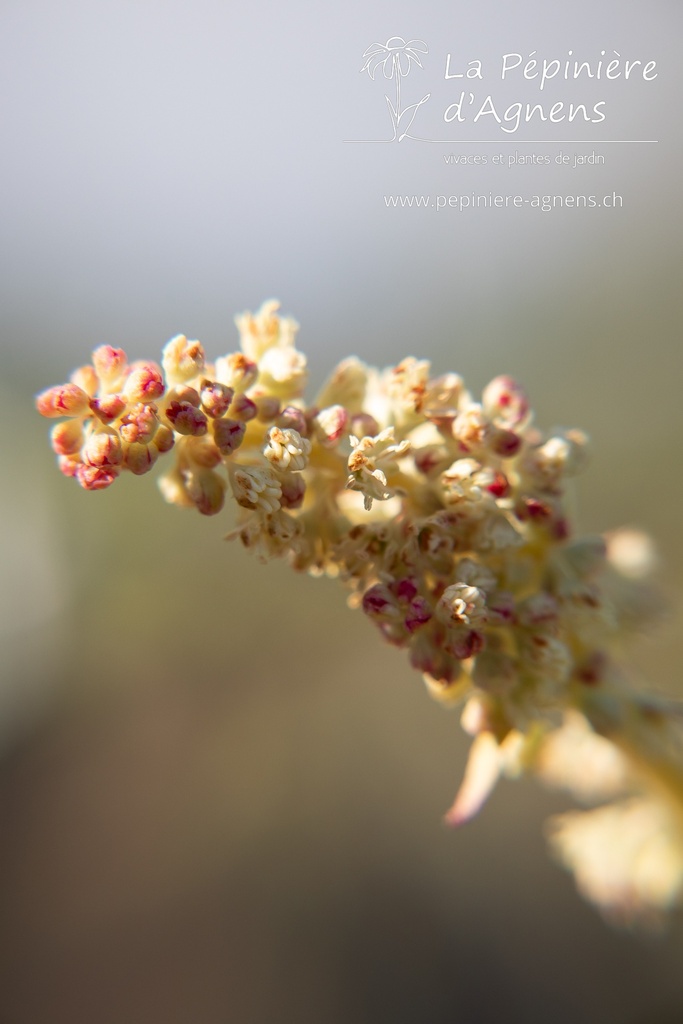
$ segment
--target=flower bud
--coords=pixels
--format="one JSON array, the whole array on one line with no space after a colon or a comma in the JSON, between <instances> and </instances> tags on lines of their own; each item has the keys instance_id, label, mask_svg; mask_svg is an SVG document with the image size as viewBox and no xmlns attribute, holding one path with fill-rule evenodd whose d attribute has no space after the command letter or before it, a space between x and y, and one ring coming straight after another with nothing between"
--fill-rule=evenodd
<instances>
[{"instance_id":1,"label":"flower bud","mask_svg":"<svg viewBox=\"0 0 683 1024\"><path fill-rule=\"evenodd\" d=\"M164 424L159 424L153 439L153 443L161 455L162 454L172 449L175 443L174 431Z\"/></svg>"},{"instance_id":2,"label":"flower bud","mask_svg":"<svg viewBox=\"0 0 683 1024\"><path fill-rule=\"evenodd\" d=\"M110 390L115 389L123 378L127 368L127 357L125 351L105 344L94 350L92 355L94 368L100 381Z\"/></svg>"},{"instance_id":3,"label":"flower bud","mask_svg":"<svg viewBox=\"0 0 683 1024\"><path fill-rule=\"evenodd\" d=\"M208 432L207 419L204 413L186 401L180 402L172 401L166 410L166 416L176 432L183 435L200 436Z\"/></svg>"},{"instance_id":4,"label":"flower bud","mask_svg":"<svg viewBox=\"0 0 683 1024\"><path fill-rule=\"evenodd\" d=\"M502 375L492 380L485 388L482 396L484 410L497 426L515 429L525 425L529 418L529 403L521 386L510 376Z\"/></svg>"},{"instance_id":5,"label":"flower bud","mask_svg":"<svg viewBox=\"0 0 683 1024\"><path fill-rule=\"evenodd\" d=\"M137 402L150 402L161 397L165 389L161 370L154 362L140 362L132 366L123 388L123 392L128 401Z\"/></svg>"},{"instance_id":6,"label":"flower bud","mask_svg":"<svg viewBox=\"0 0 683 1024\"><path fill-rule=\"evenodd\" d=\"M308 424L303 410L293 405L288 405L282 409L277 418L276 425L282 429L291 429L295 430L303 437L308 437Z\"/></svg>"},{"instance_id":7,"label":"flower bud","mask_svg":"<svg viewBox=\"0 0 683 1024\"><path fill-rule=\"evenodd\" d=\"M332 448L338 444L348 427L349 416L345 408L340 405L334 405L321 410L313 421L317 436L324 447Z\"/></svg>"},{"instance_id":8,"label":"flower bud","mask_svg":"<svg viewBox=\"0 0 683 1024\"><path fill-rule=\"evenodd\" d=\"M207 435L199 437L188 437L185 441L184 454L194 463L205 468L214 468L222 462L223 455L210 436Z\"/></svg>"},{"instance_id":9,"label":"flower bud","mask_svg":"<svg viewBox=\"0 0 683 1024\"><path fill-rule=\"evenodd\" d=\"M231 469L230 478L234 497L238 504L249 509L261 508L264 512L275 512L279 510L282 491L281 484L270 467L265 468L255 467L239 467Z\"/></svg>"},{"instance_id":10,"label":"flower bud","mask_svg":"<svg viewBox=\"0 0 683 1024\"><path fill-rule=\"evenodd\" d=\"M300 352L292 347L277 346L267 350L262 357L259 364L259 376L260 382L269 393L281 399L297 398L302 394L307 380L306 357Z\"/></svg>"},{"instance_id":11,"label":"flower bud","mask_svg":"<svg viewBox=\"0 0 683 1024\"><path fill-rule=\"evenodd\" d=\"M90 400L90 409L99 420L104 424L108 424L114 421L123 413L126 408L126 401L122 395L115 393Z\"/></svg>"},{"instance_id":12,"label":"flower bud","mask_svg":"<svg viewBox=\"0 0 683 1024\"><path fill-rule=\"evenodd\" d=\"M224 503L225 482L222 477L210 470L201 470L187 475L187 493L200 513L207 516L214 515L221 511Z\"/></svg>"},{"instance_id":13,"label":"flower bud","mask_svg":"<svg viewBox=\"0 0 683 1024\"><path fill-rule=\"evenodd\" d=\"M152 469L159 455L159 451L154 444L132 443L125 446L124 453L124 463L127 469L135 475L143 475Z\"/></svg>"},{"instance_id":14,"label":"flower bud","mask_svg":"<svg viewBox=\"0 0 683 1024\"><path fill-rule=\"evenodd\" d=\"M230 419L222 418L213 421L212 428L215 444L223 456L227 456L231 454L242 444L246 430L245 423Z\"/></svg>"},{"instance_id":15,"label":"flower bud","mask_svg":"<svg viewBox=\"0 0 683 1024\"><path fill-rule=\"evenodd\" d=\"M287 473L281 480L282 491L281 504L283 508L290 509L298 508L302 505L306 489L306 484L303 476L299 473Z\"/></svg>"},{"instance_id":16,"label":"flower bud","mask_svg":"<svg viewBox=\"0 0 683 1024\"><path fill-rule=\"evenodd\" d=\"M167 381L172 385L187 383L203 373L205 361L204 349L198 340L189 340L183 335L178 335L167 342L163 350L162 364Z\"/></svg>"},{"instance_id":17,"label":"flower bud","mask_svg":"<svg viewBox=\"0 0 683 1024\"><path fill-rule=\"evenodd\" d=\"M216 359L215 372L217 381L233 389L235 393L241 393L249 389L256 381L258 374L258 365L242 353L238 352Z\"/></svg>"},{"instance_id":18,"label":"flower bud","mask_svg":"<svg viewBox=\"0 0 683 1024\"><path fill-rule=\"evenodd\" d=\"M79 464L74 475L80 484L84 489L93 491L107 488L113 483L119 474L119 470L118 466L109 465L105 466L96 466Z\"/></svg>"},{"instance_id":19,"label":"flower bud","mask_svg":"<svg viewBox=\"0 0 683 1024\"><path fill-rule=\"evenodd\" d=\"M496 427L492 427L489 432L487 438L487 444L492 452L502 458L511 458L518 454L522 445L522 439L520 435L508 429L503 429Z\"/></svg>"},{"instance_id":20,"label":"flower bud","mask_svg":"<svg viewBox=\"0 0 683 1024\"><path fill-rule=\"evenodd\" d=\"M474 628L485 623L487 619L486 596L484 592L478 588L464 583L456 583L446 588L438 602L437 609L437 614L440 620L445 623L462 625Z\"/></svg>"},{"instance_id":21,"label":"flower bud","mask_svg":"<svg viewBox=\"0 0 683 1024\"><path fill-rule=\"evenodd\" d=\"M89 395L76 384L69 383L63 385L51 387L40 394L36 397L36 406L38 411L42 416L51 418L62 417L74 417L86 413L89 407Z\"/></svg>"},{"instance_id":22,"label":"flower bud","mask_svg":"<svg viewBox=\"0 0 683 1024\"><path fill-rule=\"evenodd\" d=\"M234 397L234 390L226 385L219 382L213 382L205 379L201 384L200 399L202 407L208 416L214 418L223 416L227 411Z\"/></svg>"},{"instance_id":23,"label":"flower bud","mask_svg":"<svg viewBox=\"0 0 683 1024\"><path fill-rule=\"evenodd\" d=\"M278 398L272 395L263 395L254 396L254 403L256 406L256 416L260 422L267 423L274 421L279 416L280 410L280 402ZM242 418L252 418L246 416L242 412Z\"/></svg>"},{"instance_id":24,"label":"flower bud","mask_svg":"<svg viewBox=\"0 0 683 1024\"><path fill-rule=\"evenodd\" d=\"M139 403L132 408L121 420L119 431L122 441L131 444L136 443L147 445L153 438L159 425L156 406Z\"/></svg>"},{"instance_id":25,"label":"flower bud","mask_svg":"<svg viewBox=\"0 0 683 1024\"><path fill-rule=\"evenodd\" d=\"M247 422L255 418L259 412L259 408L256 402L242 393L236 396L232 404L231 410L231 416L236 419ZM268 415L267 419L272 418Z\"/></svg>"},{"instance_id":26,"label":"flower bud","mask_svg":"<svg viewBox=\"0 0 683 1024\"><path fill-rule=\"evenodd\" d=\"M84 462L92 467L110 467L117 466L122 462L123 454L120 438L114 433L92 433L85 442L82 452Z\"/></svg>"},{"instance_id":27,"label":"flower bud","mask_svg":"<svg viewBox=\"0 0 683 1024\"><path fill-rule=\"evenodd\" d=\"M72 373L70 377L70 381L79 387L92 397L97 393L99 386L99 380L94 368L92 365L88 364L79 368Z\"/></svg>"},{"instance_id":28,"label":"flower bud","mask_svg":"<svg viewBox=\"0 0 683 1024\"><path fill-rule=\"evenodd\" d=\"M295 430L283 430L274 426L269 429L263 451L264 456L273 466L280 470L300 471L305 468L311 448L311 442L303 437Z\"/></svg>"},{"instance_id":29,"label":"flower bud","mask_svg":"<svg viewBox=\"0 0 683 1024\"><path fill-rule=\"evenodd\" d=\"M51 432L51 439L52 447L56 454L61 455L73 455L79 452L83 443L83 434L81 421L77 419L71 419L54 425Z\"/></svg>"}]
</instances>

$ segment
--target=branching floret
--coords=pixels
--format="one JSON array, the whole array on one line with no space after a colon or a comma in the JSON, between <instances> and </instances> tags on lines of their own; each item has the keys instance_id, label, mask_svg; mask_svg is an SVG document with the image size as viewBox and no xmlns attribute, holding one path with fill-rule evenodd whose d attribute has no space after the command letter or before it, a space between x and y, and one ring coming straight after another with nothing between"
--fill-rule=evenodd
<instances>
[{"instance_id":1,"label":"branching floret","mask_svg":"<svg viewBox=\"0 0 683 1024\"><path fill-rule=\"evenodd\" d=\"M230 535L263 560L285 556L296 570L338 577L351 591L349 603L361 609L387 642L404 649L433 696L445 704L463 704L462 726L474 737L463 783L445 820L461 825L478 811L501 774L531 773L597 806L558 817L549 826L555 854L575 873L580 890L616 920L658 922L666 909L683 898L683 765L680 710L671 702L634 692L618 667L619 650L636 621L643 623L655 603L644 579L653 560L645 535L625 530L603 537L576 537L568 510L567 490L586 461L587 439L578 429L544 433L535 426L527 397L514 379L500 375L475 399L455 372L432 378L428 361L409 358L380 373L352 357L338 365L312 405L305 402L306 358L296 347L297 325L269 301L256 313L237 317L241 350L208 363L201 343L179 336L166 343L160 363L128 363L125 351L104 345L94 351L92 364L78 369L67 384L48 389L36 398L40 414L60 420L51 431L60 470L88 491L110 487L123 472L144 475L161 459L167 466L159 482L165 500L213 516L229 501L237 517Z\"/></svg>"}]
</instances>

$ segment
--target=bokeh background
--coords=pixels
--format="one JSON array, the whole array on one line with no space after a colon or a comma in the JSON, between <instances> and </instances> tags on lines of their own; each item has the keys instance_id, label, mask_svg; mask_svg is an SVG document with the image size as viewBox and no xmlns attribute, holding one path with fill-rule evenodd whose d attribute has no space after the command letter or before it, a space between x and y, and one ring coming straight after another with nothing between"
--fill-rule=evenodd
<instances>
[{"instance_id":1,"label":"bokeh background","mask_svg":"<svg viewBox=\"0 0 683 1024\"><path fill-rule=\"evenodd\" d=\"M262 3L3 0L0 10L2 258L0 708L0 1021L4 1024L223 1024L519 1023L670 1024L683 1020L683 926L654 939L614 933L575 895L572 880L547 859L541 825L565 801L529 783L501 785L478 822L454 835L439 823L457 785L467 752L457 717L433 705L399 652L385 648L332 582L298 577L279 564L264 567L223 540L230 517L209 520L163 505L152 479L121 479L108 493L86 494L58 474L31 396L65 376L104 340L152 359L175 332L201 338L211 358L236 347L233 315L275 294L299 321L314 390L335 361L353 352L379 366L411 353L461 373L477 392L495 373L511 372L527 385L541 425L581 426L594 437L594 457L579 486L579 526L588 532L639 524L656 538L670 611L656 633L633 640L631 672L660 691L682 694L681 385L681 6L673 0L484 2L467 7L437 2ZM507 138L493 124L468 125L467 145L348 145L346 139L382 138L389 130L383 82L359 73L365 47L396 34L426 40L430 53L403 83L406 102L432 90L428 117L454 100L443 62L481 58L488 75L476 90L510 102L607 99L605 123L524 127ZM495 79L502 52L595 59L602 48L659 65L655 82L556 83L544 93ZM388 210L383 195L471 193L621 193L622 210ZM606 155L600 167L445 166L443 153L588 153Z\"/></svg>"}]
</instances>

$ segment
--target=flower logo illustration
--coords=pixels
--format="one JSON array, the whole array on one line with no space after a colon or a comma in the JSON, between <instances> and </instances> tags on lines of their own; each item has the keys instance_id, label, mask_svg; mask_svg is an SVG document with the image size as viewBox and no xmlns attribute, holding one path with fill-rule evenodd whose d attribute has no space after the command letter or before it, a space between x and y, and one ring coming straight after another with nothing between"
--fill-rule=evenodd
<instances>
[{"instance_id":1,"label":"flower logo illustration","mask_svg":"<svg viewBox=\"0 0 683 1024\"><path fill-rule=\"evenodd\" d=\"M385 96L392 122L393 132L392 139L383 141L402 141L406 138L419 107L428 100L431 94L427 93L420 101L401 109L401 79L408 75L413 63L422 68L420 54L428 54L428 47L424 41L414 39L407 42L401 37L389 37L385 45L375 41L363 54L365 62L359 72L367 71L372 80L381 67L384 78L388 80L394 79L396 84L395 105L389 97Z\"/></svg>"}]
</instances>

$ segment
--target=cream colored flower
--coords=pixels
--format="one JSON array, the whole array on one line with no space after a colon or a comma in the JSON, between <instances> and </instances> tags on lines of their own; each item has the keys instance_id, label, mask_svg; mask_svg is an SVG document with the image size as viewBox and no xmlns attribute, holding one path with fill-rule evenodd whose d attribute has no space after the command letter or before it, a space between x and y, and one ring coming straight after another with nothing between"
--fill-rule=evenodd
<instances>
[{"instance_id":1,"label":"cream colored flower","mask_svg":"<svg viewBox=\"0 0 683 1024\"><path fill-rule=\"evenodd\" d=\"M160 368L150 361L129 364L124 350L101 345L70 382L44 391L35 399L39 413L54 420L50 439L62 473L90 491L109 487L125 474L144 475L158 462L167 463L159 484L166 500L209 516L223 511L226 487L235 524L230 534L263 560L286 557L295 569L337 578L350 589L349 605L362 609L384 640L403 649L434 697L446 705L467 700L462 726L475 738L464 781L446 820L458 825L478 812L502 771L513 776L529 772L585 801L623 795L621 803L555 821L552 845L588 897L624 920L656 916L683 897L683 711L631 691L617 665L619 646L661 606L646 577L654 561L649 541L633 531L601 538L576 536L564 485L585 464L586 436L574 429L545 436L533 426L529 401L513 379L501 376L490 383L477 403L456 373L430 379L428 361L410 357L380 372L353 358L340 362L313 405L305 401L306 359L295 347L297 325L270 300L256 313L237 317L241 349L207 365L202 345L180 334L166 343Z\"/></svg>"}]
</instances>

